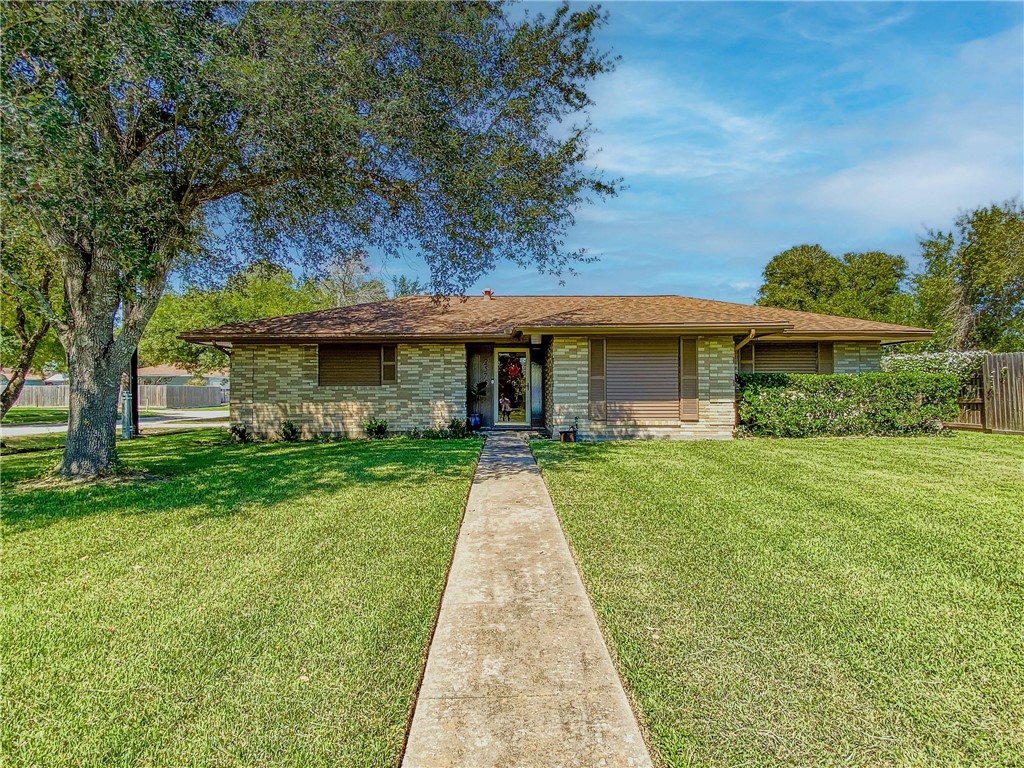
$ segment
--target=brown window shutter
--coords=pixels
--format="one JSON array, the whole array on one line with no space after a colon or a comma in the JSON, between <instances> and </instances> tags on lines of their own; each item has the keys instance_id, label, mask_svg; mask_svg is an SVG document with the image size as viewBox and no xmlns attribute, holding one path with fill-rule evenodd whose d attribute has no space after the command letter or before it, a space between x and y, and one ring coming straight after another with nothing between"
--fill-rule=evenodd
<instances>
[{"instance_id":1,"label":"brown window shutter","mask_svg":"<svg viewBox=\"0 0 1024 768\"><path fill-rule=\"evenodd\" d=\"M817 372L820 374L832 374L834 371L834 347L832 342L820 342L818 345L818 363Z\"/></svg>"},{"instance_id":2,"label":"brown window shutter","mask_svg":"<svg viewBox=\"0 0 1024 768\"><path fill-rule=\"evenodd\" d=\"M813 342L787 342L783 343L757 342L755 357L755 372L760 373L818 373L818 345Z\"/></svg>"},{"instance_id":3,"label":"brown window shutter","mask_svg":"<svg viewBox=\"0 0 1024 768\"><path fill-rule=\"evenodd\" d=\"M593 420L605 420L607 415L606 388L606 349L605 338L591 338L589 346L589 418Z\"/></svg>"},{"instance_id":4,"label":"brown window shutter","mask_svg":"<svg viewBox=\"0 0 1024 768\"><path fill-rule=\"evenodd\" d=\"M680 337L680 387L679 416L682 421L694 422L699 420L698 371L697 348L697 339L693 337Z\"/></svg>"},{"instance_id":5,"label":"brown window shutter","mask_svg":"<svg viewBox=\"0 0 1024 768\"><path fill-rule=\"evenodd\" d=\"M382 358L381 347L377 345L331 344L318 346L318 381L320 386L381 386Z\"/></svg>"},{"instance_id":6,"label":"brown window shutter","mask_svg":"<svg viewBox=\"0 0 1024 768\"><path fill-rule=\"evenodd\" d=\"M393 345L386 345L381 347L381 358L382 362L381 369L381 380L382 384L393 384L397 382L397 347Z\"/></svg>"}]
</instances>

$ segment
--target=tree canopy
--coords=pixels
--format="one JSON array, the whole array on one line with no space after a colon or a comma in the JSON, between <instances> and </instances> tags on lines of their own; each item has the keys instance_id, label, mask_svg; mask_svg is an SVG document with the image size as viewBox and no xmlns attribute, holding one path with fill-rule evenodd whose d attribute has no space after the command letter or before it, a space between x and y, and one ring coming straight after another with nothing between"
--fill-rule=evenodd
<instances>
[{"instance_id":1,"label":"tree canopy","mask_svg":"<svg viewBox=\"0 0 1024 768\"><path fill-rule=\"evenodd\" d=\"M116 467L113 425L118 380L154 311L171 272L253 257L314 264L335 253L373 249L387 256L418 252L430 267L432 291L459 292L502 260L557 273L582 255L564 249L565 234L580 204L614 193L615 186L587 167L589 81L612 68L612 57L596 49L593 36L606 19L594 7L571 12L567 5L513 22L500 3L412 2L191 3L8 2L3 10L2 169L3 204L25 211L54 252L65 301L59 308L15 273L2 274L34 298L67 350L71 384L69 434L60 471L67 476L91 476Z\"/></svg>"},{"instance_id":2,"label":"tree canopy","mask_svg":"<svg viewBox=\"0 0 1024 768\"><path fill-rule=\"evenodd\" d=\"M936 344L954 349L981 348L997 351L1014 351L1024 349L1024 210L1018 200L964 212L956 218L954 231L932 231L922 240L923 272L914 278L920 321L936 330Z\"/></svg>"},{"instance_id":3,"label":"tree canopy","mask_svg":"<svg viewBox=\"0 0 1024 768\"><path fill-rule=\"evenodd\" d=\"M799 245L774 256L765 268L758 304L928 327L936 331L933 339L918 346L930 349L1013 351L1024 350L1024 209L1018 200L978 208L958 215L952 231L929 231L920 241L923 270L910 276L905 258L881 252L848 253L838 260L819 245Z\"/></svg>"},{"instance_id":4,"label":"tree canopy","mask_svg":"<svg viewBox=\"0 0 1024 768\"><path fill-rule=\"evenodd\" d=\"M861 253L846 253L840 260L818 245L799 245L777 254L765 267L758 299L759 304L796 310L894 322L906 322L911 312L910 302L901 289L907 277L907 264L903 257L876 251Z\"/></svg>"}]
</instances>

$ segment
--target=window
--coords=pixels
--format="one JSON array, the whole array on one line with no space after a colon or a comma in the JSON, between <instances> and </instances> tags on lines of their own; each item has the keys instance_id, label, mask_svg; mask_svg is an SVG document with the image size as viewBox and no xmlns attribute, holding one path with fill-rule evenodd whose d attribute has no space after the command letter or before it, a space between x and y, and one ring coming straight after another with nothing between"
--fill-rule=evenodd
<instances>
[{"instance_id":1,"label":"window","mask_svg":"<svg viewBox=\"0 0 1024 768\"><path fill-rule=\"evenodd\" d=\"M775 373L833 373L833 346L831 342L757 342L754 352L755 343L748 344L740 350L740 372Z\"/></svg>"},{"instance_id":2,"label":"window","mask_svg":"<svg viewBox=\"0 0 1024 768\"><path fill-rule=\"evenodd\" d=\"M383 346L381 349L382 356L381 377L382 384L393 384L397 382L397 346Z\"/></svg>"},{"instance_id":3,"label":"window","mask_svg":"<svg viewBox=\"0 0 1024 768\"><path fill-rule=\"evenodd\" d=\"M696 340L675 337L642 338L623 337L590 340L589 373L590 419L633 424L678 422L681 418L696 421L697 411Z\"/></svg>"},{"instance_id":4,"label":"window","mask_svg":"<svg viewBox=\"0 0 1024 768\"><path fill-rule=\"evenodd\" d=\"M397 351L395 345L328 344L318 346L318 382L320 386L380 386L384 384L394 384L397 380Z\"/></svg>"},{"instance_id":5,"label":"window","mask_svg":"<svg viewBox=\"0 0 1024 768\"><path fill-rule=\"evenodd\" d=\"M762 343L758 342L756 348L754 370L758 373L816 373L818 369L818 345L814 343Z\"/></svg>"}]
</instances>

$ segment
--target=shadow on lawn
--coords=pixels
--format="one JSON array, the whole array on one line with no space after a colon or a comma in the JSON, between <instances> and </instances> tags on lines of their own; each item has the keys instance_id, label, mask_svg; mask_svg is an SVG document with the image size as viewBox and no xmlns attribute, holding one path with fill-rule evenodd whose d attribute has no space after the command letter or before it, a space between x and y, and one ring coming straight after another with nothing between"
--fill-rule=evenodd
<instances>
[{"instance_id":1,"label":"shadow on lawn","mask_svg":"<svg viewBox=\"0 0 1024 768\"><path fill-rule=\"evenodd\" d=\"M296 514L302 514L302 499L307 495L349 484L414 487L442 478L465 478L468 483L470 469L479 449L479 441L345 441L334 443L278 443L239 445L227 443L220 433L195 434L155 437L119 448L124 464L157 477L151 481L72 486L18 488L16 481L40 474L55 463L56 451L37 458L32 464L10 471L10 459L5 459L3 526L7 535L43 527L63 520L108 513L138 515L194 508L193 520L232 516L254 505L294 501Z\"/></svg>"}]
</instances>

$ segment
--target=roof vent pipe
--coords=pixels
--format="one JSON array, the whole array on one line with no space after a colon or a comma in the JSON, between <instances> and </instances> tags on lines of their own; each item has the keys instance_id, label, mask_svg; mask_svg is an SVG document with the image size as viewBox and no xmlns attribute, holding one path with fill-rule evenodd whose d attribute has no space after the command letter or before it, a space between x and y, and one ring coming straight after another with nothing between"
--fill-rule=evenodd
<instances>
[{"instance_id":1,"label":"roof vent pipe","mask_svg":"<svg viewBox=\"0 0 1024 768\"><path fill-rule=\"evenodd\" d=\"M493 297L493 290L492 290L488 288L483 290L483 295L488 299L492 299Z\"/></svg>"}]
</instances>

